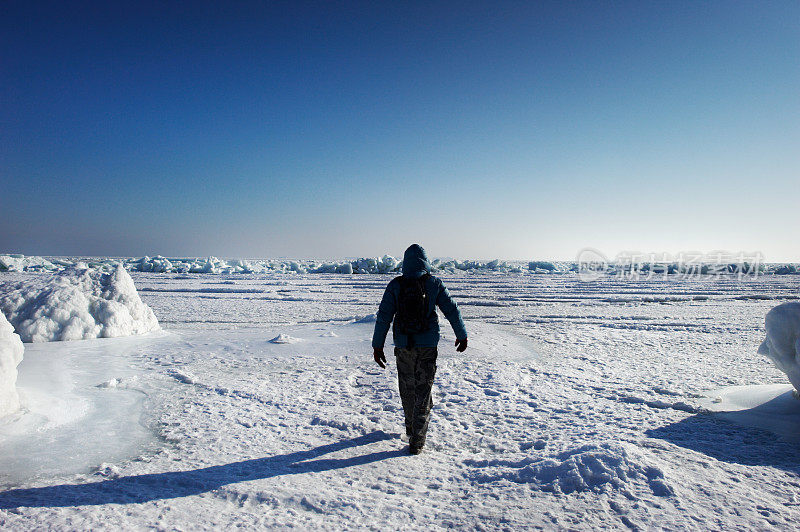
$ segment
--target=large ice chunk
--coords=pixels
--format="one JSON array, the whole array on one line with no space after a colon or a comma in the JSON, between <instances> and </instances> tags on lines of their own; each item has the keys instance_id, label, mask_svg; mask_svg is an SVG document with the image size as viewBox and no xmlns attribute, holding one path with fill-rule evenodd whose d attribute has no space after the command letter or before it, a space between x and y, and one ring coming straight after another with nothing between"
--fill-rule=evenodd
<instances>
[{"instance_id":1,"label":"large ice chunk","mask_svg":"<svg viewBox=\"0 0 800 532\"><path fill-rule=\"evenodd\" d=\"M19 254L14 254L10 255L0 255L0 271L44 271L56 269L56 265L50 261L42 257L35 256L31 257L27 257Z\"/></svg>"},{"instance_id":2,"label":"large ice chunk","mask_svg":"<svg viewBox=\"0 0 800 532\"><path fill-rule=\"evenodd\" d=\"M17 368L23 357L24 348L19 335L15 334L13 327L0 311L0 417L16 411L19 407L19 401L16 390Z\"/></svg>"},{"instance_id":3,"label":"large ice chunk","mask_svg":"<svg viewBox=\"0 0 800 532\"><path fill-rule=\"evenodd\" d=\"M790 302L776 306L768 312L765 319L766 333L766 338L759 347L758 353L765 355L771 359L778 369L786 373L793 386L800 392L800 364L798 360L800 353L800 302Z\"/></svg>"},{"instance_id":4,"label":"large ice chunk","mask_svg":"<svg viewBox=\"0 0 800 532\"><path fill-rule=\"evenodd\" d=\"M0 289L0 307L24 342L38 342L76 340L103 337L115 337L146 333L160 328L157 320L151 309L140 299L132 279L120 263L110 274L91 269L67 269L52 276L3 285Z\"/></svg>"}]
</instances>

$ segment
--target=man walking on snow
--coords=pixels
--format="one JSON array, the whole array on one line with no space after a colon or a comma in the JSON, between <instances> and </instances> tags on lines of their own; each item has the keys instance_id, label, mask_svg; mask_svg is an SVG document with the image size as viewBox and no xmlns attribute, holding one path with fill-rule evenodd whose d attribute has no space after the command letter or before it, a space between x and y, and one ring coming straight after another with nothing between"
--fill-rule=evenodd
<instances>
[{"instance_id":1,"label":"man walking on snow","mask_svg":"<svg viewBox=\"0 0 800 532\"><path fill-rule=\"evenodd\" d=\"M440 337L436 306L440 309L450 323L456 336L455 345L459 353L467 349L467 334L459 309L440 279L430 274L430 266L424 249L419 244L413 244L405 251L401 276L389 281L378 310L372 343L375 361L381 368L385 368L384 344L390 325L393 321L393 334L400 392L405 418L406 433L409 437L410 453L418 455L425 443L432 402L431 392L436 369L437 347Z\"/></svg>"}]
</instances>

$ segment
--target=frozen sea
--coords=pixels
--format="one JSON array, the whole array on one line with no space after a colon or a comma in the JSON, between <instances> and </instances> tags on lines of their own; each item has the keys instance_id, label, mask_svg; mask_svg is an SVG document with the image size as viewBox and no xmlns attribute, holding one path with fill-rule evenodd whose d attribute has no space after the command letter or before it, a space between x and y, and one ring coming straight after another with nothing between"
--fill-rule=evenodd
<instances>
[{"instance_id":1,"label":"frozen sea","mask_svg":"<svg viewBox=\"0 0 800 532\"><path fill-rule=\"evenodd\" d=\"M764 315L776 304L799 297L800 276L632 281L609 278L585 284L573 274L536 275L489 272L441 276L463 312L470 337L469 350L458 354L444 319L428 447L418 456L409 456L401 436L402 416L392 356L387 371L375 366L371 354L372 315L391 275L293 274L131 274L143 300L151 307L164 330L140 336L27 345L17 384L24 410L0 421L0 529L226 529L230 528L369 529L650 529L794 528L800 520L800 406L785 375L755 351L764 338ZM42 274L0 273L0 284Z\"/></svg>"}]
</instances>

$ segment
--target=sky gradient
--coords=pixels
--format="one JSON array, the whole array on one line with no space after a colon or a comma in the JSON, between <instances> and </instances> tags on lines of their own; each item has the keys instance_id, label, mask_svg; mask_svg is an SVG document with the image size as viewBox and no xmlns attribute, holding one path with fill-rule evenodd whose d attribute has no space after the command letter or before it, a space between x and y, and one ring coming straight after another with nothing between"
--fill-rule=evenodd
<instances>
[{"instance_id":1,"label":"sky gradient","mask_svg":"<svg viewBox=\"0 0 800 532\"><path fill-rule=\"evenodd\" d=\"M433 256L518 259L573 259L582 247L594 247L611 256L620 251L759 251L772 261L800 261L797 239L800 165L800 2L638 2L360 3L244 2L217 3L137 2L10 2L0 7L0 253L59 255L278 257L337 257L400 254L410 242L421 242Z\"/></svg>"}]
</instances>

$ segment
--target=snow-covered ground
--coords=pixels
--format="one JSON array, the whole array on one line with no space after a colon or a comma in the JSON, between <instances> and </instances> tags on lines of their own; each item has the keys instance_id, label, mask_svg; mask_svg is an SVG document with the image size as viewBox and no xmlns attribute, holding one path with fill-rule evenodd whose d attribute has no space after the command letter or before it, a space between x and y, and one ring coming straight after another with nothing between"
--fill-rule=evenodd
<instances>
[{"instance_id":1,"label":"snow-covered ground","mask_svg":"<svg viewBox=\"0 0 800 532\"><path fill-rule=\"evenodd\" d=\"M371 354L372 314L391 275L293 274L132 274L142 300L152 308L164 331L137 336L27 345L17 384L23 410L0 421L0 529L75 529L116 528L204 529L236 526L340 530L344 528L386 529L653 528L680 529L793 528L800 519L799 407L786 376L756 351L765 337L764 316L776 304L798 298L798 276L768 276L751 279L621 281L611 278L583 284L575 275L528 275L488 271L476 275L443 274L466 319L471 345L464 354L454 353L452 333L442 338L428 448L420 456L408 456L400 435L402 421L393 360L386 371L374 365ZM1 283L16 283L44 273L0 273Z\"/></svg>"}]
</instances>

